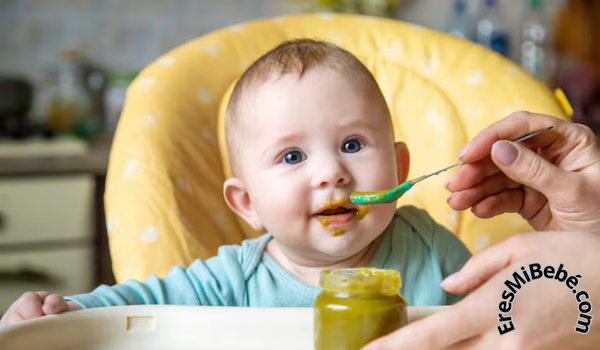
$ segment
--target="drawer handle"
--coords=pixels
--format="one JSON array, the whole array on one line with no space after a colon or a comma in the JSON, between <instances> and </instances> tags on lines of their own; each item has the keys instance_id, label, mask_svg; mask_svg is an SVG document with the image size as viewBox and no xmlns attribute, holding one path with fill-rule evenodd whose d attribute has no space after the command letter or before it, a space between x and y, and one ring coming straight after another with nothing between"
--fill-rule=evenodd
<instances>
[{"instance_id":1,"label":"drawer handle","mask_svg":"<svg viewBox=\"0 0 600 350\"><path fill-rule=\"evenodd\" d=\"M13 283L30 283L52 285L56 285L60 284L59 279L47 273L42 271L38 271L28 268L23 268L17 271L5 270L0 270L0 285L4 284Z\"/></svg>"},{"instance_id":2,"label":"drawer handle","mask_svg":"<svg viewBox=\"0 0 600 350\"><path fill-rule=\"evenodd\" d=\"M7 221L5 216L1 211L0 214L0 231L6 227L6 223Z\"/></svg>"}]
</instances>

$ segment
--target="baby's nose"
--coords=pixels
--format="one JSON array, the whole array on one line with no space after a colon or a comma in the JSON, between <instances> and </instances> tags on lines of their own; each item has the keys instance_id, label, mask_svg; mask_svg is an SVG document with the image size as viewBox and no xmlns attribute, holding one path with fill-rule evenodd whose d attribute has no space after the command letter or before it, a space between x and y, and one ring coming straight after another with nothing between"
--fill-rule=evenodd
<instances>
[{"instance_id":1,"label":"baby's nose","mask_svg":"<svg viewBox=\"0 0 600 350\"><path fill-rule=\"evenodd\" d=\"M330 186L334 186L339 187L347 185L351 180L351 176L347 170L343 166L339 164L330 164L321 168L313 179L313 187L318 188L325 188Z\"/></svg>"},{"instance_id":2,"label":"baby's nose","mask_svg":"<svg viewBox=\"0 0 600 350\"><path fill-rule=\"evenodd\" d=\"M319 185L319 187L323 188L331 185L342 186L346 184L347 182L347 180L345 178L341 177L334 181L321 181Z\"/></svg>"}]
</instances>

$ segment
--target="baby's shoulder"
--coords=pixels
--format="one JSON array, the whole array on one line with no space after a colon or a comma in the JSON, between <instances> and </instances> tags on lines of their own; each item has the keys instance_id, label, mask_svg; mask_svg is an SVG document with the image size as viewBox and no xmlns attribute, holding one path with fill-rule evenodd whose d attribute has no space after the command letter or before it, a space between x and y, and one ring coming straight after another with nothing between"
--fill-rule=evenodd
<instances>
[{"instance_id":1,"label":"baby's shoulder","mask_svg":"<svg viewBox=\"0 0 600 350\"><path fill-rule=\"evenodd\" d=\"M441 238L447 239L456 237L445 228L439 224L431 217L427 211L413 206L403 206L396 210L391 226L391 231L394 236L400 236L404 239L416 238L432 248Z\"/></svg>"},{"instance_id":2,"label":"baby's shoulder","mask_svg":"<svg viewBox=\"0 0 600 350\"><path fill-rule=\"evenodd\" d=\"M433 232L438 224L437 224L425 210L410 205L408 206L403 206L397 209L393 217L394 231L399 231L397 229L406 230L406 224L415 232L425 236L428 240L432 239Z\"/></svg>"},{"instance_id":3,"label":"baby's shoulder","mask_svg":"<svg viewBox=\"0 0 600 350\"><path fill-rule=\"evenodd\" d=\"M268 233L257 238L245 240L239 245L227 245L219 247L217 255L204 261L197 259L190 267L191 270L201 269L205 266L212 269L219 269L231 271L235 270L242 274L246 280L253 272L262 259L265 248L268 243L272 238Z\"/></svg>"},{"instance_id":4,"label":"baby's shoulder","mask_svg":"<svg viewBox=\"0 0 600 350\"><path fill-rule=\"evenodd\" d=\"M261 263L267 244L274 238L268 233L256 238L243 241L237 252L240 265L247 280L252 274L253 274L257 267Z\"/></svg>"}]
</instances>

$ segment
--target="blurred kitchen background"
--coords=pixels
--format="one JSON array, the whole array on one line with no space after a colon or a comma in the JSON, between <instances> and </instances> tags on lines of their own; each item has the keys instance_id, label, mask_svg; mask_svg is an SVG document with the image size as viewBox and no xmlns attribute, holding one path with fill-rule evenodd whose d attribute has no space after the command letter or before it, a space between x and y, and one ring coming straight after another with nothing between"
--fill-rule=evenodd
<instances>
[{"instance_id":1,"label":"blurred kitchen background","mask_svg":"<svg viewBox=\"0 0 600 350\"><path fill-rule=\"evenodd\" d=\"M600 0L314 0L0 0L0 315L22 292L30 290L47 290L67 294L86 292L99 283L113 283L107 246L103 201L104 184L111 139L119 117L127 87L138 72L160 55L187 41L219 28L250 20L310 11L332 11L358 13L395 18L453 34L489 47L517 62L552 88L562 87L575 110L574 119L600 131Z\"/></svg>"}]
</instances>

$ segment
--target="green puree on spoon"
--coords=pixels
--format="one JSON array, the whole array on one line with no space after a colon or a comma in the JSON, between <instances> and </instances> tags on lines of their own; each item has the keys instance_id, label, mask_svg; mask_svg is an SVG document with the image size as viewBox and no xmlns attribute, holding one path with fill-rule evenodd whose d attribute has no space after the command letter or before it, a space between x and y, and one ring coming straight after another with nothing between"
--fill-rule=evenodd
<instances>
[{"instance_id":1,"label":"green puree on spoon","mask_svg":"<svg viewBox=\"0 0 600 350\"><path fill-rule=\"evenodd\" d=\"M355 192L350 195L350 199L353 203L366 205L369 204L377 204L390 203L396 201L415 185L415 184L428 178L439 174L453 168L465 164L461 162L448 167L430 174L419 177L415 179L404 182L394 189L385 191L365 192ZM524 136L512 141L515 142L520 142L536 136L553 128L553 125L547 128Z\"/></svg>"}]
</instances>

